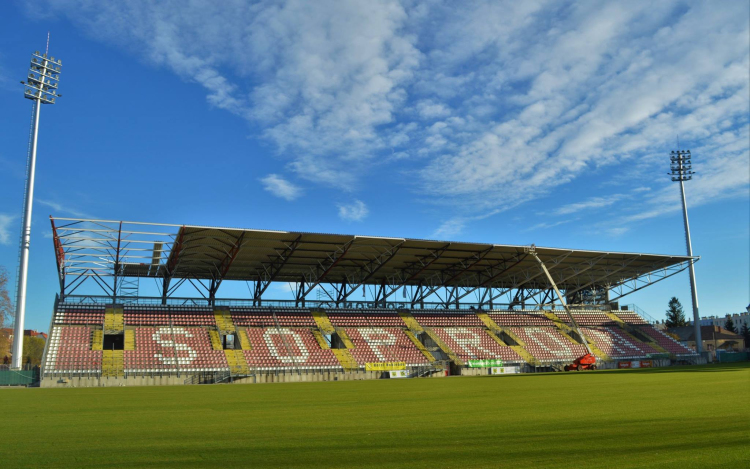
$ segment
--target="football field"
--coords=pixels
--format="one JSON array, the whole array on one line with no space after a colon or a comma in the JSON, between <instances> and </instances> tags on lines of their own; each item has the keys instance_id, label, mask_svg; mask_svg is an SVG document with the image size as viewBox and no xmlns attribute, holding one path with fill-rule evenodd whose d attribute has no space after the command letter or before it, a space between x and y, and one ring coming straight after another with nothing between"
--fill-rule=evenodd
<instances>
[{"instance_id":1,"label":"football field","mask_svg":"<svg viewBox=\"0 0 750 469\"><path fill-rule=\"evenodd\" d=\"M605 371L486 377L275 384L69 389L0 389L0 444L2 448L0 467L420 467L480 467L744 467L750 460L750 366L746 363L639 370Z\"/></svg>"}]
</instances>

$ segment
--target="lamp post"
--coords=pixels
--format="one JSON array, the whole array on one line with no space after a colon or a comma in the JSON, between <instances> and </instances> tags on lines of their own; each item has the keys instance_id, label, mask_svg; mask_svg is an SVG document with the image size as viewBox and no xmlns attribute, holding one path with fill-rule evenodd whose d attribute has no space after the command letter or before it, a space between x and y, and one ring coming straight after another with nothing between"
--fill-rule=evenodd
<instances>
[{"instance_id":1,"label":"lamp post","mask_svg":"<svg viewBox=\"0 0 750 469\"><path fill-rule=\"evenodd\" d=\"M670 152L670 161L671 177L672 181L679 182L681 194L686 242L687 248L687 256L693 257L692 248L684 186L684 182L691 180L693 175L690 150L679 150ZM696 349L698 353L702 352L701 328L700 323L698 297L695 276L694 263L691 259L689 266L689 273L694 321L694 335L696 339Z\"/></svg>"},{"instance_id":2,"label":"lamp post","mask_svg":"<svg viewBox=\"0 0 750 469\"><path fill-rule=\"evenodd\" d=\"M17 280L16 305L14 336L11 367L18 370L22 365L23 339L25 315L28 265L30 245L30 236L32 211L40 109L42 104L54 104L57 97L62 96L57 93L59 78L61 71L61 61L37 51L32 54L27 81L20 82L26 87L24 97L33 101L33 106L34 113L27 166L27 173L24 204L23 222L20 243L19 264Z\"/></svg>"}]
</instances>

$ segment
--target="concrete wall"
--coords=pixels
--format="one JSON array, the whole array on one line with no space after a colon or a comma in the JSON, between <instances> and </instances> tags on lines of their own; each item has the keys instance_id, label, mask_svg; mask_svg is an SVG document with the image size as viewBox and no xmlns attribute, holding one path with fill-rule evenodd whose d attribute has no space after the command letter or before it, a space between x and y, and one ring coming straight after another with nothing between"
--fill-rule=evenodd
<instances>
[{"instance_id":1,"label":"concrete wall","mask_svg":"<svg viewBox=\"0 0 750 469\"><path fill-rule=\"evenodd\" d=\"M388 376L387 372L377 371L364 371L348 372L329 370L302 370L298 373L293 370L281 370L277 372L258 373L254 376L233 379L233 384L272 383L299 382L342 381L380 379ZM183 374L179 377L175 376L150 377L146 376L132 376L116 378L81 377L46 377L41 382L41 387L48 388L97 387L134 386L160 386L183 385L190 374ZM444 377L444 371L432 373L428 377Z\"/></svg>"}]
</instances>

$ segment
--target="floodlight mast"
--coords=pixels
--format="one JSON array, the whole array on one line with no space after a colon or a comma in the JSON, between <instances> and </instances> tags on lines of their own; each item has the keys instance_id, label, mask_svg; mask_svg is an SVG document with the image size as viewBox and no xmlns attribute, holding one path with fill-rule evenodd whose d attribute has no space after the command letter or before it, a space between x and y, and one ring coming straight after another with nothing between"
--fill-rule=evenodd
<instances>
[{"instance_id":1,"label":"floodlight mast","mask_svg":"<svg viewBox=\"0 0 750 469\"><path fill-rule=\"evenodd\" d=\"M691 180L693 175L690 150L679 150L670 152L670 158L671 180L675 182L679 182L680 187L683 212L685 235L688 256L693 256L685 192L684 186L684 182ZM699 307L694 266L692 259L689 264L689 275L691 291L694 325L694 334L696 342L696 352L702 353L702 343L699 312Z\"/></svg>"},{"instance_id":2,"label":"floodlight mast","mask_svg":"<svg viewBox=\"0 0 750 469\"><path fill-rule=\"evenodd\" d=\"M17 280L15 324L11 368L20 369L22 365L23 341L26 301L27 279L30 244L30 236L33 200L39 121L41 104L54 104L57 97L62 96L57 93L62 64L60 60L35 50L31 57L27 82L21 82L26 88L24 97L33 101L34 113L27 166L27 172L23 219L19 250L19 263Z\"/></svg>"}]
</instances>

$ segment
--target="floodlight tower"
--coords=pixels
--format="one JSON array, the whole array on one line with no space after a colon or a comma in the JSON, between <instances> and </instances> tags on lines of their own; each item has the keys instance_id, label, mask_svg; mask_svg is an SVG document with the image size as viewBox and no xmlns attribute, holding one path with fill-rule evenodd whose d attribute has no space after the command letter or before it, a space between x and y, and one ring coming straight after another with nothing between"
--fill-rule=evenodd
<instances>
[{"instance_id":1,"label":"floodlight tower","mask_svg":"<svg viewBox=\"0 0 750 469\"><path fill-rule=\"evenodd\" d=\"M35 50L31 57L27 82L21 82L26 88L24 97L33 101L33 120L27 165L27 172L23 219L20 243L19 264L17 279L16 306L15 324L11 366L15 369L21 368L22 364L23 340L26 300L27 279L32 211L40 109L42 104L54 104L57 97L62 96L57 93L62 64L60 60Z\"/></svg>"},{"instance_id":2,"label":"floodlight tower","mask_svg":"<svg viewBox=\"0 0 750 469\"><path fill-rule=\"evenodd\" d=\"M679 182L681 194L686 242L687 248L687 255L692 257L692 248L684 186L684 182L691 180L693 175L690 150L679 150L670 152L670 161L671 177L672 181ZM689 266L689 274L691 290L694 324L694 334L696 341L696 349L698 353L702 353L701 330L700 325L699 308L695 275L694 264L691 259Z\"/></svg>"}]
</instances>

